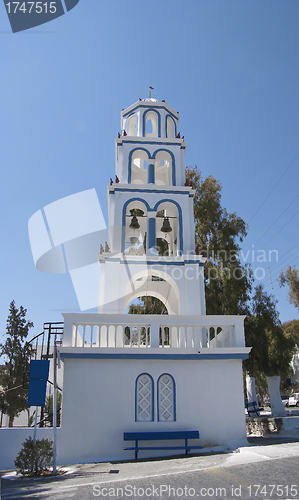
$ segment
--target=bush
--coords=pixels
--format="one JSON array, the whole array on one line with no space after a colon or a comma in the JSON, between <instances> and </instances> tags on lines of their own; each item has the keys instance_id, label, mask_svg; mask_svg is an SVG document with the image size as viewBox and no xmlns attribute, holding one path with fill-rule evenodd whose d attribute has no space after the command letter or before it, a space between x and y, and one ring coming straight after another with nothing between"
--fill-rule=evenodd
<instances>
[{"instance_id":1,"label":"bush","mask_svg":"<svg viewBox=\"0 0 299 500\"><path fill-rule=\"evenodd\" d=\"M25 475L40 475L43 473L48 471L53 462L53 441L44 438L40 440L36 440L35 445L33 440L30 436L23 444L23 448L21 450L18 454L14 463L18 473Z\"/></svg>"}]
</instances>

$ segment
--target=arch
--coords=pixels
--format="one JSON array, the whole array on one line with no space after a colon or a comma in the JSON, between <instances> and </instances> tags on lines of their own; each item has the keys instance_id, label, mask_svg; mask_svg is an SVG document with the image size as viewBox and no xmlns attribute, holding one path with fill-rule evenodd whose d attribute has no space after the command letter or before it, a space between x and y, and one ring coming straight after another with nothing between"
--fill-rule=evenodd
<instances>
[{"instance_id":1,"label":"arch","mask_svg":"<svg viewBox=\"0 0 299 500\"><path fill-rule=\"evenodd\" d=\"M169 154L171 156L172 162L171 171L172 169L171 177L172 181L172 185L175 186L176 184L176 180L175 161L175 157L172 151L169 150L165 148L160 148L155 151L152 156L153 159L156 159L157 154L161 152L165 152Z\"/></svg>"},{"instance_id":2,"label":"arch","mask_svg":"<svg viewBox=\"0 0 299 500\"><path fill-rule=\"evenodd\" d=\"M165 150L164 151L160 150L155 156L155 184L160 185L164 185L169 186L172 182L172 158L169 152Z\"/></svg>"},{"instance_id":3,"label":"arch","mask_svg":"<svg viewBox=\"0 0 299 500\"><path fill-rule=\"evenodd\" d=\"M137 136L137 114L135 113L133 113L126 118L125 129L128 136Z\"/></svg>"},{"instance_id":4,"label":"arch","mask_svg":"<svg viewBox=\"0 0 299 500\"><path fill-rule=\"evenodd\" d=\"M176 391L175 382L173 376L168 373L162 373L158 379L157 384L157 412L158 416L157 419L158 421L167 422L176 421Z\"/></svg>"},{"instance_id":5,"label":"arch","mask_svg":"<svg viewBox=\"0 0 299 500\"><path fill-rule=\"evenodd\" d=\"M154 383L153 379L151 375L147 373L142 373L136 378L135 387L135 421L141 422L145 422L154 421Z\"/></svg>"},{"instance_id":6,"label":"arch","mask_svg":"<svg viewBox=\"0 0 299 500\"><path fill-rule=\"evenodd\" d=\"M148 184L148 171L149 155L142 149L135 149L131 157L131 184Z\"/></svg>"},{"instance_id":7,"label":"arch","mask_svg":"<svg viewBox=\"0 0 299 500\"><path fill-rule=\"evenodd\" d=\"M125 314L141 314L140 310L138 310L139 307L143 307L144 302L143 301L144 296L141 291L141 295L134 299L127 305ZM142 314L151 314L168 315L168 310L164 303L158 297L154 297L150 296L152 298L156 300L154 304L154 312L146 312L143 310ZM141 328L143 332L143 341L147 336L146 341L150 340L150 331L150 326L143 326ZM150 346L150 341L148 342L144 342L144 345ZM158 279L158 276L152 276L152 278ZM146 331L148 329L149 335L146 335ZM132 312L129 311L132 305ZM143 278L139 278L139 282ZM152 307L152 304L149 305ZM134 327L137 328L139 327Z\"/></svg>"},{"instance_id":8,"label":"arch","mask_svg":"<svg viewBox=\"0 0 299 500\"><path fill-rule=\"evenodd\" d=\"M124 313L126 310L128 305L135 299L141 296L152 296L156 297L163 302L166 307L169 314L180 314L180 292L176 281L166 272L159 269L151 269L147 267L132 276L127 285L125 290L124 307ZM152 282L147 278L152 278L154 276L162 279L159 286L157 286L157 282L153 281Z\"/></svg>"},{"instance_id":9,"label":"arch","mask_svg":"<svg viewBox=\"0 0 299 500\"><path fill-rule=\"evenodd\" d=\"M169 114L167 114L165 118L165 134L166 138L176 138L177 134L177 124L173 117Z\"/></svg>"},{"instance_id":10,"label":"arch","mask_svg":"<svg viewBox=\"0 0 299 500\"><path fill-rule=\"evenodd\" d=\"M130 151L128 158L128 184L131 184L132 172L132 166L131 168L132 162L132 158L135 152L138 151L143 151L148 155L148 159L152 158L150 153L146 148L140 147L136 147Z\"/></svg>"},{"instance_id":11,"label":"arch","mask_svg":"<svg viewBox=\"0 0 299 500\"><path fill-rule=\"evenodd\" d=\"M144 255L146 252L146 248L144 248L144 243L146 238L147 230L147 211L149 208L148 202L138 198L134 198L136 199L127 200L123 207L122 222L122 253L126 253L126 243L129 238L136 238L135 244L139 244L136 250L136 254L134 250L131 254ZM131 222L132 213L129 212L133 210L141 210L143 213L143 215L137 215L138 222L140 226L139 228L135 230L130 228L129 226Z\"/></svg>"},{"instance_id":12,"label":"arch","mask_svg":"<svg viewBox=\"0 0 299 500\"><path fill-rule=\"evenodd\" d=\"M166 203L175 205L177 209L178 213L178 232L177 236L178 250L178 255L183 254L183 225L182 210L179 204L175 201L171 199L163 199L156 203L155 207L154 205L154 209L157 213L160 206L161 205ZM162 211L163 207L159 209Z\"/></svg>"},{"instance_id":13,"label":"arch","mask_svg":"<svg viewBox=\"0 0 299 500\"><path fill-rule=\"evenodd\" d=\"M147 110L143 113L143 125L142 130L143 128L143 134L142 132L143 137L161 137L161 118L160 114L157 110L152 108ZM146 123L148 120L152 120L153 132L151 133L147 133L146 130ZM151 117L147 118L147 116L148 115Z\"/></svg>"}]
</instances>

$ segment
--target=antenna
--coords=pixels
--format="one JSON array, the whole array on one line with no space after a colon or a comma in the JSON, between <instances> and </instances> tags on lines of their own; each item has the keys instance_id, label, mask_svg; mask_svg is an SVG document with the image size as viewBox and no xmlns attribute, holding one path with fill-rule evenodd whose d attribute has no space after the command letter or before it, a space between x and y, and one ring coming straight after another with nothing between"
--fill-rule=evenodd
<instances>
[{"instance_id":1,"label":"antenna","mask_svg":"<svg viewBox=\"0 0 299 500\"><path fill-rule=\"evenodd\" d=\"M269 274L271 283L272 290L273 288L274 290L273 286L271 274L270 269L270 267L268 267Z\"/></svg>"}]
</instances>

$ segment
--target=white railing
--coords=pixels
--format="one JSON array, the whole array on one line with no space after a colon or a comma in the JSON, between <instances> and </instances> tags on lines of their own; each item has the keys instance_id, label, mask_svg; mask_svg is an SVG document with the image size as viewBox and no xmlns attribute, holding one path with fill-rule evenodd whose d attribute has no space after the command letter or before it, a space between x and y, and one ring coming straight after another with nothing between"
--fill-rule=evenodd
<instances>
[{"instance_id":1,"label":"white railing","mask_svg":"<svg viewBox=\"0 0 299 500\"><path fill-rule=\"evenodd\" d=\"M63 342L63 347L92 348L131 348L144 349L155 348L188 349L245 347L243 323L244 316L179 316L171 315L167 316L147 315L114 315L92 314L64 314L65 324Z\"/></svg>"}]
</instances>

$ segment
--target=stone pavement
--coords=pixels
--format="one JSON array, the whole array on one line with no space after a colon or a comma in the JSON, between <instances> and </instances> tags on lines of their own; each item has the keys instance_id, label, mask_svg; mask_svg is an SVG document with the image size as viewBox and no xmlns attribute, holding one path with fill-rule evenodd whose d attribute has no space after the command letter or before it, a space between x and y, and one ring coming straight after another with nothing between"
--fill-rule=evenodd
<instances>
[{"instance_id":1,"label":"stone pavement","mask_svg":"<svg viewBox=\"0 0 299 500\"><path fill-rule=\"evenodd\" d=\"M237 465L248 464L292 457L299 457L299 430L294 431L284 431L278 436L270 436L266 437L256 436L250 436L248 446L244 446L226 453L214 453L185 456L178 456L169 458L107 463L80 464L60 468L65 470L66 474L54 477L28 479L17 478L13 471L1 472L2 499L10 500L24 496L33 496L40 498L57 494L63 495L66 490L70 492L79 488L106 483L111 484L120 482L154 478L167 476L190 473L209 469L233 467Z\"/></svg>"}]
</instances>

